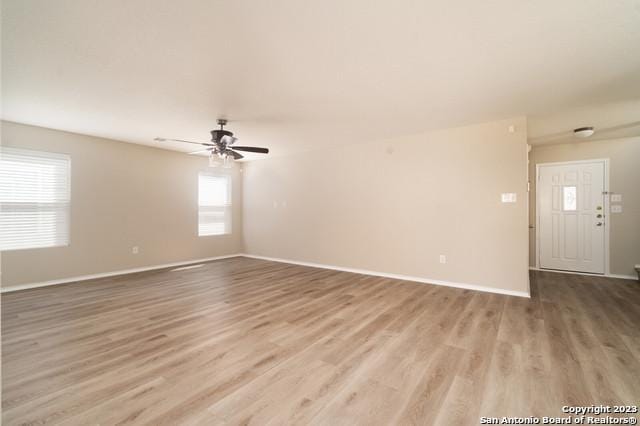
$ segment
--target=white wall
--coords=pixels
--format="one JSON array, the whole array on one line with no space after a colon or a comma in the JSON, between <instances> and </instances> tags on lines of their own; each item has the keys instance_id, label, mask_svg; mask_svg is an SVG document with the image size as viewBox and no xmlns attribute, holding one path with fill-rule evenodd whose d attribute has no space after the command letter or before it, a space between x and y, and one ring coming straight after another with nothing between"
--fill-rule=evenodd
<instances>
[{"instance_id":1,"label":"white wall","mask_svg":"<svg viewBox=\"0 0 640 426\"><path fill-rule=\"evenodd\" d=\"M67 247L3 252L2 260L3 287L242 252L259 255L467 284L515 292L528 292L527 260L526 119L515 119L438 131L382 141L243 163L243 180L234 170L234 233L229 236L197 238L197 172L207 169L206 159L104 139L7 122L2 123L3 145L67 153L72 156L72 202L71 245ZM501 192L517 192L517 204L501 204ZM132 245L140 245L140 254L134 257L130 250ZM439 254L447 255L447 264L439 264ZM509 125L515 125L517 132L509 133Z\"/></svg>"},{"instance_id":2,"label":"white wall","mask_svg":"<svg viewBox=\"0 0 640 426\"><path fill-rule=\"evenodd\" d=\"M250 254L441 280L517 292L528 292L526 119L522 118L514 119L402 137L387 141L355 145L251 162L243 166L244 230L245 251ZM518 202L514 204L501 204L499 195L504 192L517 192ZM439 264L439 254L447 255L447 264ZM508 132L509 125L516 125L516 133Z\"/></svg>"},{"instance_id":3,"label":"white wall","mask_svg":"<svg viewBox=\"0 0 640 426\"><path fill-rule=\"evenodd\" d=\"M69 154L72 158L70 246L63 247L8 251L2 252L2 287L25 284L217 256L242 252L241 180L237 169L232 172L234 212L232 235L197 237L197 195L198 173L208 169L206 157L191 156L176 152L9 122L2 122L2 145ZM138 255L131 254L131 247L137 245L141 249Z\"/></svg>"}]
</instances>

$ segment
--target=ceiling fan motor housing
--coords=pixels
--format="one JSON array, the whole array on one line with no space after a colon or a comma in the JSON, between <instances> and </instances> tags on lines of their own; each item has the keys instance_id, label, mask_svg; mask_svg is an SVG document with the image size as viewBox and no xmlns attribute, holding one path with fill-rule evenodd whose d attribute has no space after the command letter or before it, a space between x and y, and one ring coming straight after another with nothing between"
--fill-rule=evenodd
<instances>
[{"instance_id":1,"label":"ceiling fan motor housing","mask_svg":"<svg viewBox=\"0 0 640 426\"><path fill-rule=\"evenodd\" d=\"M232 132L225 130L219 129L217 130L212 130L211 132L212 138L212 142L219 143L223 136L227 136L231 137L234 136Z\"/></svg>"}]
</instances>

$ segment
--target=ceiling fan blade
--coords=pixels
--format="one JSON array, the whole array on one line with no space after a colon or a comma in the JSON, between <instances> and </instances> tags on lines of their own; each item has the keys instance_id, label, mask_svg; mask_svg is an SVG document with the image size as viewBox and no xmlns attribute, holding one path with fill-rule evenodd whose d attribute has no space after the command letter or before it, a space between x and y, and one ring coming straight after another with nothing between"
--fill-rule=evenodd
<instances>
[{"instance_id":1,"label":"ceiling fan blade","mask_svg":"<svg viewBox=\"0 0 640 426\"><path fill-rule=\"evenodd\" d=\"M233 160L238 160L243 158L245 157L241 154L230 149L228 149L227 148L226 153L230 155L235 159Z\"/></svg>"},{"instance_id":2,"label":"ceiling fan blade","mask_svg":"<svg viewBox=\"0 0 640 426\"><path fill-rule=\"evenodd\" d=\"M187 153L190 155L192 155L207 152L209 152L213 149L209 148L208 148L200 150Z\"/></svg>"},{"instance_id":3,"label":"ceiling fan blade","mask_svg":"<svg viewBox=\"0 0 640 426\"><path fill-rule=\"evenodd\" d=\"M269 149L267 148L256 147L240 146L234 146L233 149L235 150L248 152L261 153L265 154L269 153Z\"/></svg>"},{"instance_id":4,"label":"ceiling fan blade","mask_svg":"<svg viewBox=\"0 0 640 426\"><path fill-rule=\"evenodd\" d=\"M209 143L203 143L178 139L173 139L157 137L153 139L155 140L153 141L160 142L179 142L195 144L207 146L213 146L213 144Z\"/></svg>"},{"instance_id":5,"label":"ceiling fan blade","mask_svg":"<svg viewBox=\"0 0 640 426\"><path fill-rule=\"evenodd\" d=\"M226 144L227 145L231 145L237 141L238 139L238 138L231 136L225 135L221 138L221 142Z\"/></svg>"}]
</instances>

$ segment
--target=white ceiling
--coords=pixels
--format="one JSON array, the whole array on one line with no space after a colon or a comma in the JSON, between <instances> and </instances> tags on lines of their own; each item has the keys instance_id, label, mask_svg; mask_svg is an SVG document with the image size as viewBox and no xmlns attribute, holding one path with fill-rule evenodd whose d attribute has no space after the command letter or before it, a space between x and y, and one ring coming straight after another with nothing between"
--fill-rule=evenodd
<instances>
[{"instance_id":1,"label":"white ceiling","mask_svg":"<svg viewBox=\"0 0 640 426\"><path fill-rule=\"evenodd\" d=\"M151 145L155 136L206 141L217 117L227 117L242 145L269 146L275 154L368 140L519 115L529 115L540 136L572 123L571 119L547 127L539 121L563 111L575 111L586 105L623 104L640 97L640 2L636 0L540 0L534 1L488 0L431 1L327 0L318 1L282 0L200 0L2 0L2 116L9 120ZM166 148L190 151L192 146L163 144Z\"/></svg>"}]
</instances>

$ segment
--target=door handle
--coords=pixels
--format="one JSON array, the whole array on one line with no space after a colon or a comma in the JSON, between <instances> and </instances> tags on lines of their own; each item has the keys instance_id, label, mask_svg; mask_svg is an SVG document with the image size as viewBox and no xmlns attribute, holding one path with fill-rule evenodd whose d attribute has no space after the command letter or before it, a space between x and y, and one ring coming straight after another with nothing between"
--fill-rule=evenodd
<instances>
[{"instance_id":1,"label":"door handle","mask_svg":"<svg viewBox=\"0 0 640 426\"><path fill-rule=\"evenodd\" d=\"M597 221L596 226L602 226L603 224L603 222L598 222Z\"/></svg>"}]
</instances>

